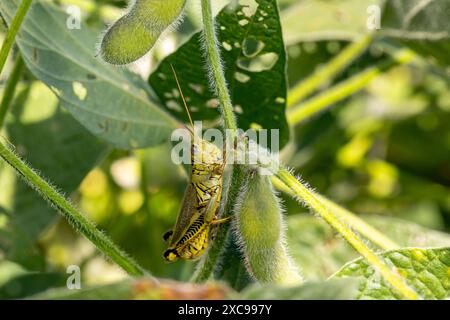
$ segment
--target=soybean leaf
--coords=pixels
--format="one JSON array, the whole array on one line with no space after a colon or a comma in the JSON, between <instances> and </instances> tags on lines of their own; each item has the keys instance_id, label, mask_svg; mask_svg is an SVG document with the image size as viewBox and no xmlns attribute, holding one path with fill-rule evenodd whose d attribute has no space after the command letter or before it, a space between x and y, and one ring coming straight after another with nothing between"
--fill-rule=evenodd
<instances>
[{"instance_id":1,"label":"soybean leaf","mask_svg":"<svg viewBox=\"0 0 450 320\"><path fill-rule=\"evenodd\" d=\"M86 174L92 169L108 148L106 144L100 141L92 135L59 106L57 98L46 86L39 82L35 82L24 88L20 88L12 106L12 110L6 121L6 127L9 141L15 146L17 152L65 192L70 193L76 190L79 184ZM0 204L6 212L6 223L0 227L0 248L10 260L17 261L31 269L39 269L43 262L39 258L39 253L35 245L36 240L42 232L46 228L54 221L56 214L38 194L13 174L9 168L3 168L1 174L2 182L6 192L0 200Z\"/></svg>"},{"instance_id":2,"label":"soybean leaf","mask_svg":"<svg viewBox=\"0 0 450 320\"><path fill-rule=\"evenodd\" d=\"M324 222L313 217L300 215L296 215L288 218L288 235L287 239L290 248L290 252L294 260L301 268L303 276L307 279L325 279L341 268L343 264L358 257L352 248L343 240L337 237L331 228ZM364 217L369 223L386 234L400 245L406 247L427 247L450 246L450 235L422 227L414 223L395 218L376 216Z\"/></svg>"},{"instance_id":3,"label":"soybean leaf","mask_svg":"<svg viewBox=\"0 0 450 320\"><path fill-rule=\"evenodd\" d=\"M332 40L352 40L356 37L369 31L367 27L367 22L371 11L369 6L378 5L383 1L379 0L306 0L292 5L282 11L283 34L286 42L289 45L305 41Z\"/></svg>"},{"instance_id":4,"label":"soybean leaf","mask_svg":"<svg viewBox=\"0 0 450 320\"><path fill-rule=\"evenodd\" d=\"M39 292L55 286L61 286L65 284L67 275L59 273L41 273L28 271L18 264L8 260L2 260L0 263L0 299L13 299L22 298Z\"/></svg>"},{"instance_id":5,"label":"soybean leaf","mask_svg":"<svg viewBox=\"0 0 450 320\"><path fill-rule=\"evenodd\" d=\"M223 9L216 18L218 30L218 38L221 48L225 73L240 128L246 130L251 127L280 130L280 146L286 145L289 137L289 132L285 116L286 90L286 78L285 73L286 59L277 4L276 0L251 0L238 5L234 2ZM187 119L170 66L171 63L177 72L193 118L199 120L214 120L219 116L218 101L209 87L208 75L201 45L201 33L198 32L174 53L166 58L149 78L149 82L154 90L169 112L179 119L186 121Z\"/></svg>"},{"instance_id":6,"label":"soybean leaf","mask_svg":"<svg viewBox=\"0 0 450 320\"><path fill-rule=\"evenodd\" d=\"M26 273L26 270L20 265L11 261L6 260L2 260L1 262L0 260L0 287L1 287L12 279L18 276L22 275Z\"/></svg>"},{"instance_id":7,"label":"soybean leaf","mask_svg":"<svg viewBox=\"0 0 450 320\"><path fill-rule=\"evenodd\" d=\"M347 278L345 279L336 279L320 282L310 282L299 286L291 287L267 285L262 286L258 285L254 285L244 290L238 297L242 299L259 300L257 299L266 300L274 299L285 300L343 300L354 299L357 293L358 283L357 279Z\"/></svg>"},{"instance_id":8,"label":"soybean leaf","mask_svg":"<svg viewBox=\"0 0 450 320\"><path fill-rule=\"evenodd\" d=\"M81 24L81 29L70 29L66 26L67 14L48 2L34 1L27 15L16 40L27 67L39 79L49 86L57 95L66 109L82 124L95 135L124 148L133 148L157 145L167 139L175 124L174 119L160 108L149 96L150 92L148 86L136 76L125 70L110 66L95 57L96 35L85 24ZM18 0L9 0L0 2L0 11L5 20L10 23L18 4Z\"/></svg>"},{"instance_id":9,"label":"soybean leaf","mask_svg":"<svg viewBox=\"0 0 450 320\"><path fill-rule=\"evenodd\" d=\"M381 230L391 238L400 245L406 247L410 246L426 248L429 247L437 247L450 246L450 234L430 229L405 220L392 217L368 216L364 219L379 230Z\"/></svg>"},{"instance_id":10,"label":"soybean leaf","mask_svg":"<svg viewBox=\"0 0 450 320\"><path fill-rule=\"evenodd\" d=\"M448 18L450 11L450 0L392 0L386 2L382 17L382 34L399 39L404 43L425 56L434 57L440 64L445 65L450 64L450 59L448 53L450 49L450 25L448 22Z\"/></svg>"},{"instance_id":11,"label":"soybean leaf","mask_svg":"<svg viewBox=\"0 0 450 320\"><path fill-rule=\"evenodd\" d=\"M402 276L406 279L407 284L410 286L425 299L445 299L450 297L450 283L449 279L450 261L450 248L446 248L426 249L412 248L390 251L380 254L383 259ZM384 281L377 271L364 260L360 258L347 264L333 276L337 278L342 277L359 277L360 281L358 299L399 299L398 294L392 290L390 286L386 285Z\"/></svg>"},{"instance_id":12,"label":"soybean leaf","mask_svg":"<svg viewBox=\"0 0 450 320\"><path fill-rule=\"evenodd\" d=\"M446 0L391 0L386 2L384 9L382 23L383 29L383 33L396 37L422 40L426 39L431 40L441 40L450 38L450 26L448 23L448 14L450 10L450 1Z\"/></svg>"},{"instance_id":13,"label":"soybean leaf","mask_svg":"<svg viewBox=\"0 0 450 320\"><path fill-rule=\"evenodd\" d=\"M321 280L325 279L339 269L345 263L357 257L357 255L347 243L336 236L332 229L324 222L313 217L307 216L292 216L287 218L287 239L290 253L293 259L300 268L302 276L308 280Z\"/></svg>"}]
</instances>

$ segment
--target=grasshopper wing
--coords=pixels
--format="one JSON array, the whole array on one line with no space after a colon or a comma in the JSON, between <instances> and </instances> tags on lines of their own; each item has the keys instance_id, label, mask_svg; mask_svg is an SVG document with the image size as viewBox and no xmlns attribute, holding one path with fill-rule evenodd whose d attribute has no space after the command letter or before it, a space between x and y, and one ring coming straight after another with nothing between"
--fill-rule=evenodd
<instances>
[{"instance_id":1,"label":"grasshopper wing","mask_svg":"<svg viewBox=\"0 0 450 320\"><path fill-rule=\"evenodd\" d=\"M176 221L170 241L169 248L175 246L177 243L186 232L190 225L196 220L197 220L200 214L196 208L198 203L197 197L196 195L194 186L190 182L185 192L185 193L181 209Z\"/></svg>"}]
</instances>

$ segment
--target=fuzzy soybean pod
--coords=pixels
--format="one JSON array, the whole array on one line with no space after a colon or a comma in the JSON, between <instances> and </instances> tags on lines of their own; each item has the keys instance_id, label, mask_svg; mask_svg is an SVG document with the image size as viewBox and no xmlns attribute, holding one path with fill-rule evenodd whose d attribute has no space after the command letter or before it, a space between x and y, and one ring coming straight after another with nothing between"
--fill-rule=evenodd
<instances>
[{"instance_id":1,"label":"fuzzy soybean pod","mask_svg":"<svg viewBox=\"0 0 450 320\"><path fill-rule=\"evenodd\" d=\"M242 189L239 199L236 204L235 211L234 231L235 231L241 251L245 259L245 264L248 271L256 280L262 283L275 283L289 285L294 285L300 283L302 279L297 268L292 261L288 254L284 233L285 229L283 218L283 211L281 207L280 202L272 186L271 181L268 176L261 175L255 170L250 172L248 180Z\"/></svg>"},{"instance_id":2,"label":"fuzzy soybean pod","mask_svg":"<svg viewBox=\"0 0 450 320\"><path fill-rule=\"evenodd\" d=\"M146 54L154 45L162 33L171 26L175 25L179 19L183 11L186 0L135 0L127 13L113 24L106 32L101 41L100 48L100 56L107 62L116 65L122 65L131 63L137 60Z\"/></svg>"}]
</instances>

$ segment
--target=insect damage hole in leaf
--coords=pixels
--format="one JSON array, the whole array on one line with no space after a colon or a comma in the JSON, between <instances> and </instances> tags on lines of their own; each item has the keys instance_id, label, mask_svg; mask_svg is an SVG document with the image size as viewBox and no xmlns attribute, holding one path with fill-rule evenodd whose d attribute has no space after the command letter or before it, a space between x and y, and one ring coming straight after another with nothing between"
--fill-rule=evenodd
<instances>
[{"instance_id":1,"label":"insect damage hole in leaf","mask_svg":"<svg viewBox=\"0 0 450 320\"><path fill-rule=\"evenodd\" d=\"M82 83L78 82L73 82L72 87L73 85L73 90L75 94L78 98L80 100L85 100L87 95L87 90L85 86Z\"/></svg>"},{"instance_id":2,"label":"insect damage hole in leaf","mask_svg":"<svg viewBox=\"0 0 450 320\"><path fill-rule=\"evenodd\" d=\"M289 141L289 132L285 116L286 103L273 103L278 96L286 101L287 89L285 73L286 59L277 4L276 0L247 0L245 1L233 1L216 16L217 36L221 51L222 62L232 101L235 106L239 106L239 127L244 130L250 129L250 123L257 122L265 129L280 129L280 148ZM149 81L156 94L164 104L173 99L165 96L164 92L169 92L176 87L169 65L172 64L177 71L182 89L190 100L188 105L193 105L199 108L197 118L204 120L216 120L221 110L217 108L212 108L209 102L216 98L214 92L208 89L210 85L207 73L205 69L205 59L201 46L202 40L201 33L196 33L192 38L161 62L156 71L150 76ZM165 106L172 115L186 123L187 118L183 111L171 110ZM189 87L188 83L194 83L205 88L203 92L196 91ZM244 19L249 22L240 26L239 21Z\"/></svg>"},{"instance_id":3,"label":"insect damage hole in leaf","mask_svg":"<svg viewBox=\"0 0 450 320\"><path fill-rule=\"evenodd\" d=\"M242 53L247 57L252 58L250 57L254 57L257 55L261 52L265 45L263 42L258 40L254 38L248 37L250 38L246 38L243 42L242 49Z\"/></svg>"},{"instance_id":4,"label":"insect damage hole in leaf","mask_svg":"<svg viewBox=\"0 0 450 320\"><path fill-rule=\"evenodd\" d=\"M239 68L252 72L259 72L269 70L274 66L278 59L278 55L276 53L270 52L251 58L242 58L238 59L237 64Z\"/></svg>"},{"instance_id":5,"label":"insect damage hole in leaf","mask_svg":"<svg viewBox=\"0 0 450 320\"><path fill-rule=\"evenodd\" d=\"M235 72L234 77L237 81L244 83L248 82L250 80L250 76L247 75L243 73L239 72Z\"/></svg>"}]
</instances>

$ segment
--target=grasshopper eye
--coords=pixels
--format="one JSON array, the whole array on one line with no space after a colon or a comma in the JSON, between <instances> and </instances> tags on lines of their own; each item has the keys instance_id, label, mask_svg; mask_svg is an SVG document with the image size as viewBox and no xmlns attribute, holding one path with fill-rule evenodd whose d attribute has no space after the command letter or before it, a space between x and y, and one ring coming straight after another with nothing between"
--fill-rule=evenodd
<instances>
[{"instance_id":1,"label":"grasshopper eye","mask_svg":"<svg viewBox=\"0 0 450 320\"><path fill-rule=\"evenodd\" d=\"M200 154L200 151L197 145L194 144L192 150L193 148L193 154L196 155Z\"/></svg>"}]
</instances>

